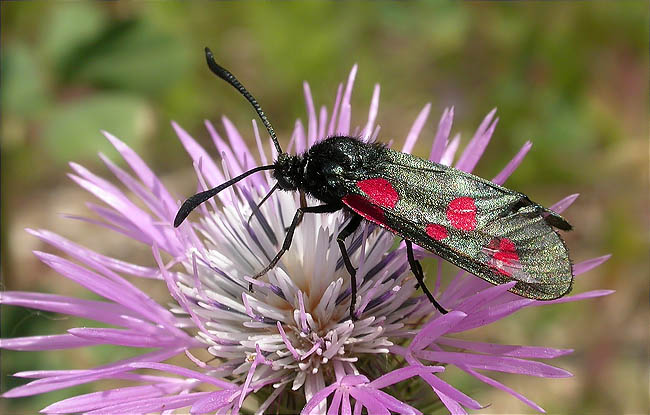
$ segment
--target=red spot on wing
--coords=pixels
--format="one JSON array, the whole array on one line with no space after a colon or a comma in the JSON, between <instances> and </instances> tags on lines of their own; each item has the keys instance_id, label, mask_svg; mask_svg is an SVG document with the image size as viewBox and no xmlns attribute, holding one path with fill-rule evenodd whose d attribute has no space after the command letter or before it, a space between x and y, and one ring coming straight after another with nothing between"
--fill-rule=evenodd
<instances>
[{"instance_id":1,"label":"red spot on wing","mask_svg":"<svg viewBox=\"0 0 650 415\"><path fill-rule=\"evenodd\" d=\"M474 199L469 197L459 197L450 202L447 208L447 218L454 227L461 230L470 231L474 230L477 224L476 215L477 210Z\"/></svg>"},{"instance_id":2,"label":"red spot on wing","mask_svg":"<svg viewBox=\"0 0 650 415\"><path fill-rule=\"evenodd\" d=\"M486 249L491 258L488 265L502 274L510 277L517 270L521 270L521 265L515 244L509 238L503 238L499 239L495 238L489 244Z\"/></svg>"},{"instance_id":3,"label":"red spot on wing","mask_svg":"<svg viewBox=\"0 0 650 415\"><path fill-rule=\"evenodd\" d=\"M381 208L371 203L369 200L362 196L355 194L348 194L342 198L343 203L345 204L355 212L364 218L370 221L383 226L385 228L393 232L395 231L387 225L385 215Z\"/></svg>"},{"instance_id":4,"label":"red spot on wing","mask_svg":"<svg viewBox=\"0 0 650 415\"><path fill-rule=\"evenodd\" d=\"M432 238L436 240L441 240L447 237L448 233L447 229L443 226L438 224L428 224L426 227L426 233Z\"/></svg>"},{"instance_id":5,"label":"red spot on wing","mask_svg":"<svg viewBox=\"0 0 650 415\"><path fill-rule=\"evenodd\" d=\"M394 208L399 198L397 191L396 191L388 180L381 178L374 178L357 182L357 186L366 194L371 202L377 205L388 208Z\"/></svg>"}]
</instances>

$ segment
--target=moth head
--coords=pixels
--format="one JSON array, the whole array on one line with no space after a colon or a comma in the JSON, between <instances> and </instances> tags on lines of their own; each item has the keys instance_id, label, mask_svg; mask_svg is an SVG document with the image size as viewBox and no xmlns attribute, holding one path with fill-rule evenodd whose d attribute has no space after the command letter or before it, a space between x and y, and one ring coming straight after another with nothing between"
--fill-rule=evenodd
<instances>
[{"instance_id":1,"label":"moth head","mask_svg":"<svg viewBox=\"0 0 650 415\"><path fill-rule=\"evenodd\" d=\"M275 168L273 174L278 183L278 187L283 190L296 190L300 188L303 181L304 171L303 157L292 155L285 153L281 153L278 157L274 164Z\"/></svg>"}]
</instances>

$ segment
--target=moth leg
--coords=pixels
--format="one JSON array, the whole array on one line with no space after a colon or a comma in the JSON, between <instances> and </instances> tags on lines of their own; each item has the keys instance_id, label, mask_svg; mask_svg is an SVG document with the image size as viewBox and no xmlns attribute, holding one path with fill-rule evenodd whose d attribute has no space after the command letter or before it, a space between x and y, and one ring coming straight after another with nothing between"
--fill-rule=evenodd
<instances>
[{"instance_id":1,"label":"moth leg","mask_svg":"<svg viewBox=\"0 0 650 415\"><path fill-rule=\"evenodd\" d=\"M305 213L330 213L335 212L341 209L341 206L330 204L323 205L303 207L298 208L288 229L282 246L276 255L264 269L252 277L253 279L257 279L264 275L276 265L287 250L290 248L295 230ZM249 283L249 291L253 292L252 283Z\"/></svg>"},{"instance_id":2,"label":"moth leg","mask_svg":"<svg viewBox=\"0 0 650 415\"><path fill-rule=\"evenodd\" d=\"M354 215L346 226L340 232L337 237L337 242L339 246L344 264L351 278L351 292L350 315L350 319L355 320L354 311L356 304L357 289L356 270L351 262L345 245L345 240L356 231L362 221L362 217L358 215Z\"/></svg>"},{"instance_id":3,"label":"moth leg","mask_svg":"<svg viewBox=\"0 0 650 415\"><path fill-rule=\"evenodd\" d=\"M407 250L407 256L410 267L416 278L420 287L430 301L441 314L445 314L449 312L443 308L435 299L425 284L424 279L423 271L420 263L415 259L413 251L412 242L405 239L405 242Z\"/></svg>"},{"instance_id":4,"label":"moth leg","mask_svg":"<svg viewBox=\"0 0 650 415\"><path fill-rule=\"evenodd\" d=\"M304 192L305 191L299 191L299 198L300 208L304 208L303 209L307 207L306 196ZM302 216L296 225L297 226L301 223L302 219ZM284 232L288 232L288 231L290 227L286 227Z\"/></svg>"}]
</instances>

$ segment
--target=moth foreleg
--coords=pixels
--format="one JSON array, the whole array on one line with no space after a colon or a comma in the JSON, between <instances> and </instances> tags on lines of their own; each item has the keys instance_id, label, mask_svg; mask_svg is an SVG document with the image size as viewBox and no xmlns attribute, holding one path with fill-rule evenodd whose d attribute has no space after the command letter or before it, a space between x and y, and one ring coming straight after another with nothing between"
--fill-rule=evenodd
<instances>
[{"instance_id":1,"label":"moth foreleg","mask_svg":"<svg viewBox=\"0 0 650 415\"><path fill-rule=\"evenodd\" d=\"M345 239L355 232L359 226L362 220L362 217L358 215L354 215L348 223L337 236L337 242L339 246L344 264L351 278L351 292L350 315L351 320L355 320L354 311L356 304L357 289L356 274L356 270L351 262L345 245Z\"/></svg>"},{"instance_id":2,"label":"moth foreleg","mask_svg":"<svg viewBox=\"0 0 650 415\"><path fill-rule=\"evenodd\" d=\"M270 270L274 268L286 251L290 248L295 230L305 213L332 213L341 209L341 206L330 204L324 204L326 205L311 206L298 208L288 229L282 246L276 255L264 269L252 277L253 279L257 279L266 274ZM249 283L249 291L253 292L252 283Z\"/></svg>"},{"instance_id":3,"label":"moth foreleg","mask_svg":"<svg viewBox=\"0 0 650 415\"><path fill-rule=\"evenodd\" d=\"M413 251L412 242L405 239L405 242L407 250L407 258L412 271L416 278L420 287L430 301L441 314L445 314L449 312L441 306L436 300L425 284L424 278L423 271L421 264L415 259Z\"/></svg>"}]
</instances>

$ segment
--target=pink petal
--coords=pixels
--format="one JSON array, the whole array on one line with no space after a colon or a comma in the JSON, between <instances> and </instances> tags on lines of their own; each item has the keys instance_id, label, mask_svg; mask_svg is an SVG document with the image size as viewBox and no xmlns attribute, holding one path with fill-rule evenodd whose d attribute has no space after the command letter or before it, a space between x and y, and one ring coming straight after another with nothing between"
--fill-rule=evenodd
<instances>
[{"instance_id":1,"label":"pink petal","mask_svg":"<svg viewBox=\"0 0 650 415\"><path fill-rule=\"evenodd\" d=\"M119 213L112 209L94 204L89 202L86 206L108 222L108 223L81 217L68 215L66 217L91 223L111 229L145 245L149 245L153 244L153 240L150 235L133 226L129 220Z\"/></svg>"},{"instance_id":2,"label":"pink petal","mask_svg":"<svg viewBox=\"0 0 650 415\"><path fill-rule=\"evenodd\" d=\"M100 153L100 158L114 175L121 182L138 197L142 200L149 209L161 220L171 222L176 212L176 208L167 210L166 208L156 196L152 194L144 186L105 156L104 154Z\"/></svg>"},{"instance_id":3,"label":"pink petal","mask_svg":"<svg viewBox=\"0 0 650 415\"><path fill-rule=\"evenodd\" d=\"M465 413L464 409L458 404L460 403L473 409L481 409L481 405L466 395L440 379L434 375L429 373L421 374L422 379L426 381L429 385L440 398L445 405L449 409L451 413ZM410 353L404 356L409 365L419 367L424 366L414 357Z\"/></svg>"},{"instance_id":4,"label":"pink petal","mask_svg":"<svg viewBox=\"0 0 650 415\"><path fill-rule=\"evenodd\" d=\"M286 384L284 384L278 388L274 388L273 392L269 395L265 402L264 402L260 405L255 413L256 415L260 414L264 414L267 413L266 410L277 398L279 395L283 393L286 386Z\"/></svg>"},{"instance_id":5,"label":"pink petal","mask_svg":"<svg viewBox=\"0 0 650 415\"><path fill-rule=\"evenodd\" d=\"M157 262L167 285L169 293L181 306L183 310L189 314L192 322L199 328L201 332L207 335L211 339L217 342L220 340L211 335L204 325L202 320L193 309L190 305L188 299L181 291L176 283L176 281L169 271L165 268L160 255L160 251L157 246L153 245L152 249L155 261Z\"/></svg>"},{"instance_id":6,"label":"pink petal","mask_svg":"<svg viewBox=\"0 0 650 415\"><path fill-rule=\"evenodd\" d=\"M90 181L74 175L69 176L79 185L103 201L129 220L129 227L138 229L156 242L160 246L169 252L168 243L161 231L159 224L154 223L153 218L148 214L133 203L120 192L112 192L109 188L100 186Z\"/></svg>"},{"instance_id":7,"label":"pink petal","mask_svg":"<svg viewBox=\"0 0 650 415\"><path fill-rule=\"evenodd\" d=\"M540 362L505 356L495 356L453 352L423 350L415 352L416 356L429 361L458 365L465 365L476 369L487 370L541 377L555 378L570 377L573 375L569 372Z\"/></svg>"},{"instance_id":8,"label":"pink petal","mask_svg":"<svg viewBox=\"0 0 650 415\"><path fill-rule=\"evenodd\" d=\"M560 349L543 347L512 345L507 345L469 341L454 338L442 337L435 342L438 344L443 344L462 349L474 351L481 353L497 355L508 356L523 358L539 358L552 359L572 353L574 349Z\"/></svg>"},{"instance_id":9,"label":"pink petal","mask_svg":"<svg viewBox=\"0 0 650 415\"><path fill-rule=\"evenodd\" d=\"M460 368L466 371L473 376L491 386L504 391L510 394L518 399L535 410L540 412L545 413L546 411L538 405L524 396L518 393L512 389L482 374L474 370L470 369Z\"/></svg>"},{"instance_id":10,"label":"pink petal","mask_svg":"<svg viewBox=\"0 0 650 415\"><path fill-rule=\"evenodd\" d=\"M440 336L448 332L453 328L467 316L467 314L461 311L453 311L441 316L437 316L433 318L421 328L409 347L410 350L418 350L427 346Z\"/></svg>"},{"instance_id":11,"label":"pink petal","mask_svg":"<svg viewBox=\"0 0 650 415\"><path fill-rule=\"evenodd\" d=\"M238 158L217 132L215 128L210 121L205 120L205 125L212 139L214 144L222 158L228 161L231 176L235 176L240 175L243 171Z\"/></svg>"},{"instance_id":12,"label":"pink petal","mask_svg":"<svg viewBox=\"0 0 650 415\"><path fill-rule=\"evenodd\" d=\"M237 410L241 407L246 396L249 390L250 385L256 368L259 363L265 363L265 360L262 356L260 349L259 344L256 344L256 354L251 366L248 371L246 378L242 387L238 403L235 409Z\"/></svg>"},{"instance_id":13,"label":"pink petal","mask_svg":"<svg viewBox=\"0 0 650 415\"><path fill-rule=\"evenodd\" d=\"M417 117L410 130L407 136L403 147L401 152L407 153L411 153L418 138L420 133L426 122L430 111L431 106L428 102L420 112Z\"/></svg>"},{"instance_id":14,"label":"pink petal","mask_svg":"<svg viewBox=\"0 0 650 415\"><path fill-rule=\"evenodd\" d=\"M347 390L343 392L342 402L341 415L350 415L352 414L350 398L349 392Z\"/></svg>"},{"instance_id":15,"label":"pink petal","mask_svg":"<svg viewBox=\"0 0 650 415\"><path fill-rule=\"evenodd\" d=\"M255 158L236 127L226 116L222 116L222 120L230 145L229 145L243 170L247 170L251 168ZM252 179L260 176L251 176Z\"/></svg>"},{"instance_id":16,"label":"pink petal","mask_svg":"<svg viewBox=\"0 0 650 415\"><path fill-rule=\"evenodd\" d=\"M180 126L174 122L171 123L178 137L195 164L200 165L203 173L210 187L214 187L224 182L225 180L224 176L220 170L206 151L184 130Z\"/></svg>"},{"instance_id":17,"label":"pink petal","mask_svg":"<svg viewBox=\"0 0 650 415\"><path fill-rule=\"evenodd\" d=\"M538 306L571 302L600 297L609 295L615 293L615 290L594 290L571 296L566 296L558 299L547 301L535 301L531 306Z\"/></svg>"},{"instance_id":18,"label":"pink petal","mask_svg":"<svg viewBox=\"0 0 650 415\"><path fill-rule=\"evenodd\" d=\"M317 141L320 141L326 138L327 116L328 117L327 109L325 106L321 106L318 125L319 127L317 135Z\"/></svg>"},{"instance_id":19,"label":"pink petal","mask_svg":"<svg viewBox=\"0 0 650 415\"><path fill-rule=\"evenodd\" d=\"M369 111L368 120L366 125L362 131L361 136L362 139L367 142L371 137L372 132L374 128L375 123L378 112L380 89L379 84L375 84L372 97Z\"/></svg>"},{"instance_id":20,"label":"pink petal","mask_svg":"<svg viewBox=\"0 0 650 415\"><path fill-rule=\"evenodd\" d=\"M334 383L320 390L312 396L312 397L306 404L303 408L300 413L303 415L308 415L339 386L338 383Z\"/></svg>"},{"instance_id":21,"label":"pink petal","mask_svg":"<svg viewBox=\"0 0 650 415\"><path fill-rule=\"evenodd\" d=\"M330 405L327 411L327 415L338 415L341 404L343 393L340 389L336 389Z\"/></svg>"},{"instance_id":22,"label":"pink petal","mask_svg":"<svg viewBox=\"0 0 650 415\"><path fill-rule=\"evenodd\" d=\"M343 97L340 112L337 130L338 133L345 135L349 135L350 131L351 110L350 101L352 91L358 67L355 63L350 72Z\"/></svg>"},{"instance_id":23,"label":"pink petal","mask_svg":"<svg viewBox=\"0 0 650 415\"><path fill-rule=\"evenodd\" d=\"M309 85L307 82L303 82L303 86L308 117L308 121L307 144L310 148L316 141L316 136L318 128L316 114L313 99Z\"/></svg>"},{"instance_id":24,"label":"pink petal","mask_svg":"<svg viewBox=\"0 0 650 415\"><path fill-rule=\"evenodd\" d=\"M362 415L363 405L357 400L355 400L354 408L353 413L355 415ZM349 392L348 393L349 395Z\"/></svg>"},{"instance_id":25,"label":"pink petal","mask_svg":"<svg viewBox=\"0 0 650 415\"><path fill-rule=\"evenodd\" d=\"M125 160L140 179L167 208L169 212L173 212L177 207L176 203L157 176L137 154L129 147L110 133L103 131L103 133Z\"/></svg>"},{"instance_id":26,"label":"pink petal","mask_svg":"<svg viewBox=\"0 0 650 415\"><path fill-rule=\"evenodd\" d=\"M43 262L59 273L95 293L103 297L114 301L121 304L135 312L140 301L130 293L120 292L118 284L105 278L98 274L65 259L45 252L35 251L34 254Z\"/></svg>"},{"instance_id":27,"label":"pink petal","mask_svg":"<svg viewBox=\"0 0 650 415\"><path fill-rule=\"evenodd\" d=\"M222 391L212 392L194 403L191 408L190 413L195 414L201 414L214 412L218 409L231 405L233 396L239 392L231 390L220 390Z\"/></svg>"},{"instance_id":28,"label":"pink petal","mask_svg":"<svg viewBox=\"0 0 650 415\"><path fill-rule=\"evenodd\" d=\"M268 163L264 149L262 143L260 136L259 131L256 120L253 120L252 123L254 131L255 138L256 140L256 144L261 163L263 165L267 165Z\"/></svg>"},{"instance_id":29,"label":"pink petal","mask_svg":"<svg viewBox=\"0 0 650 415\"><path fill-rule=\"evenodd\" d=\"M450 397L443 393L434 389L434 390L451 415L468 415L467 411L456 401L450 398Z\"/></svg>"},{"instance_id":30,"label":"pink petal","mask_svg":"<svg viewBox=\"0 0 650 415\"><path fill-rule=\"evenodd\" d=\"M442 400L444 395L445 397L472 409L481 409L482 407L479 403L447 383L443 381L434 375L430 374L425 374L421 376L434 390L434 391Z\"/></svg>"},{"instance_id":31,"label":"pink petal","mask_svg":"<svg viewBox=\"0 0 650 415\"><path fill-rule=\"evenodd\" d=\"M38 230L26 229L27 232L37 237L43 241L55 247L64 251L75 258L82 261L86 258L91 258L95 262L103 264L109 268L119 272L124 272L135 276L149 278L161 279L158 269L138 265L129 263L113 258L105 256L83 246L77 244L50 231L40 229Z\"/></svg>"},{"instance_id":32,"label":"pink petal","mask_svg":"<svg viewBox=\"0 0 650 415\"><path fill-rule=\"evenodd\" d=\"M0 293L0 304L19 306L54 312L81 317L92 320L99 321L109 324L138 327L140 326L136 319L136 313L118 304L91 300L85 300L43 293L6 291Z\"/></svg>"},{"instance_id":33,"label":"pink petal","mask_svg":"<svg viewBox=\"0 0 650 415\"><path fill-rule=\"evenodd\" d=\"M536 300L526 299L522 299L491 307L479 313L471 314L456 326L451 332L458 332L465 331L490 324L495 321L502 319L510 315L523 308L534 304Z\"/></svg>"},{"instance_id":34,"label":"pink petal","mask_svg":"<svg viewBox=\"0 0 650 415\"><path fill-rule=\"evenodd\" d=\"M91 346L99 343L88 339L82 339L66 333L61 335L33 336L28 337L8 338L4 338L0 339L0 348L12 350L28 351L49 350L57 350L73 348Z\"/></svg>"},{"instance_id":35,"label":"pink petal","mask_svg":"<svg viewBox=\"0 0 650 415\"><path fill-rule=\"evenodd\" d=\"M550 207L549 210L553 211L557 213L561 213L574 203L574 201L578 198L579 194L577 192L576 194L572 194L564 198Z\"/></svg>"},{"instance_id":36,"label":"pink petal","mask_svg":"<svg viewBox=\"0 0 650 415\"><path fill-rule=\"evenodd\" d=\"M236 385L212 376L207 375L188 369L182 367L169 364L153 362L139 362L129 363L127 366L131 368L142 368L158 370L197 380L211 384L224 389L235 389Z\"/></svg>"},{"instance_id":37,"label":"pink petal","mask_svg":"<svg viewBox=\"0 0 650 415\"><path fill-rule=\"evenodd\" d=\"M54 255L36 251L35 254L39 259L61 274L103 297L112 300L137 313L142 316L166 326L168 330L181 333L172 325L176 320L171 313L156 303L150 298L129 283L117 277L116 278L119 283L107 279L98 274L62 258Z\"/></svg>"},{"instance_id":38,"label":"pink petal","mask_svg":"<svg viewBox=\"0 0 650 415\"><path fill-rule=\"evenodd\" d=\"M159 382L162 380L158 377L138 375L131 375L124 372L128 369L127 365L133 362L154 361L158 361L165 360L182 352L183 348L169 348L137 356L97 368L88 370L48 371L40 371L20 372L13 375L17 377L32 378L43 378L18 387L5 392L2 396L7 398L28 396L65 388L104 379L114 378L129 379L136 381L150 381ZM169 381L178 381L173 378L169 378Z\"/></svg>"},{"instance_id":39,"label":"pink petal","mask_svg":"<svg viewBox=\"0 0 650 415\"><path fill-rule=\"evenodd\" d=\"M344 377L343 377L340 383L343 386L353 386L360 385L368 383L369 379L365 376L361 375L348 375Z\"/></svg>"},{"instance_id":40,"label":"pink petal","mask_svg":"<svg viewBox=\"0 0 650 415\"><path fill-rule=\"evenodd\" d=\"M289 147L290 149L292 144L295 145L295 151L297 154L301 154L306 151L306 136L302 122L298 119L296 120Z\"/></svg>"},{"instance_id":41,"label":"pink petal","mask_svg":"<svg viewBox=\"0 0 650 415\"><path fill-rule=\"evenodd\" d=\"M74 328L67 331L75 336L105 344L110 344L131 347L153 348L158 347L167 347L177 345L177 338L170 336L162 337L159 332L155 334L151 332L147 333L144 329L140 331L104 328Z\"/></svg>"},{"instance_id":42,"label":"pink petal","mask_svg":"<svg viewBox=\"0 0 650 415\"><path fill-rule=\"evenodd\" d=\"M89 170L83 166L73 162L70 162L69 165L73 170L76 173L81 177L101 188L108 193L112 193L120 195L122 194L121 190L111 182L93 173Z\"/></svg>"},{"instance_id":43,"label":"pink petal","mask_svg":"<svg viewBox=\"0 0 650 415\"><path fill-rule=\"evenodd\" d=\"M611 254L598 257L588 260L582 262L578 264L574 265L573 270L574 275L577 276L587 272L596 267L600 265L606 261L611 257Z\"/></svg>"},{"instance_id":44,"label":"pink petal","mask_svg":"<svg viewBox=\"0 0 650 415\"><path fill-rule=\"evenodd\" d=\"M471 173L483 153L489 142L498 121L498 117L492 121L496 112L496 107L486 116L479 126L474 136L467 146L456 164L456 168Z\"/></svg>"},{"instance_id":45,"label":"pink petal","mask_svg":"<svg viewBox=\"0 0 650 415\"><path fill-rule=\"evenodd\" d=\"M454 107L445 109L441 117L429 157L429 160L436 162L440 162L444 151L447 144L453 121L454 111Z\"/></svg>"},{"instance_id":46,"label":"pink petal","mask_svg":"<svg viewBox=\"0 0 650 415\"><path fill-rule=\"evenodd\" d=\"M83 412L130 401L163 396L167 394L173 394L177 393L183 388L183 384L175 383L161 383L154 385L147 385L121 388L106 390L80 395L57 402L41 410L41 412L48 413L76 413Z\"/></svg>"},{"instance_id":47,"label":"pink petal","mask_svg":"<svg viewBox=\"0 0 650 415\"><path fill-rule=\"evenodd\" d=\"M410 378L416 376L426 373L440 372L445 370L440 366L408 366L397 369L385 374L369 383L369 386L377 389L381 389Z\"/></svg>"},{"instance_id":48,"label":"pink petal","mask_svg":"<svg viewBox=\"0 0 650 415\"><path fill-rule=\"evenodd\" d=\"M66 388L103 379L114 377L129 369L122 366L108 369L94 370L75 371L70 374L46 378L37 380L10 390L4 393L3 397L11 398L28 396L38 394L49 392L55 390Z\"/></svg>"},{"instance_id":49,"label":"pink petal","mask_svg":"<svg viewBox=\"0 0 650 415\"><path fill-rule=\"evenodd\" d=\"M507 179L517 168L521 163L526 155L532 147L532 141L527 141L509 163L504 167L500 173L495 176L491 181L497 184L502 185Z\"/></svg>"},{"instance_id":50,"label":"pink petal","mask_svg":"<svg viewBox=\"0 0 650 415\"><path fill-rule=\"evenodd\" d=\"M390 411L378 400L374 397L369 388L361 387L357 387L355 388L350 388L349 391L351 396L353 397L365 407L366 407L369 414L381 414L390 415Z\"/></svg>"},{"instance_id":51,"label":"pink petal","mask_svg":"<svg viewBox=\"0 0 650 415\"><path fill-rule=\"evenodd\" d=\"M384 405L385 407L393 412L400 414L411 415L421 415L422 413L416 409L407 404L380 390L376 390L372 396Z\"/></svg>"},{"instance_id":52,"label":"pink petal","mask_svg":"<svg viewBox=\"0 0 650 415\"><path fill-rule=\"evenodd\" d=\"M90 369L78 370L48 370L28 371L16 372L13 376L22 378L41 379L45 382L49 380L54 381L58 381L64 378L67 379L81 375L85 375L93 371L97 373L107 369L122 367L130 363L148 361L162 361L174 356L183 352L189 347L205 346L200 344L191 344L186 347L171 349L163 349L152 352L139 355L129 359L125 359L109 364ZM124 379L135 379L148 382L185 382L185 380L175 378L149 375L141 375L133 373L120 373L119 378ZM117 378L111 371L111 377Z\"/></svg>"},{"instance_id":53,"label":"pink petal","mask_svg":"<svg viewBox=\"0 0 650 415\"><path fill-rule=\"evenodd\" d=\"M336 128L339 111L340 104L342 96L342 91L343 85L339 83L332 112L332 115L328 126L327 135L330 136L334 135L338 132Z\"/></svg>"},{"instance_id":54,"label":"pink petal","mask_svg":"<svg viewBox=\"0 0 650 415\"><path fill-rule=\"evenodd\" d=\"M451 166L456 152L459 146L460 142L460 135L456 134L451 141L445 148L443 153L440 159L440 164Z\"/></svg>"},{"instance_id":55,"label":"pink petal","mask_svg":"<svg viewBox=\"0 0 650 415\"><path fill-rule=\"evenodd\" d=\"M143 413L160 412L164 410L170 410L187 407L191 405L199 399L211 392L197 392L186 394L173 396L161 397L139 400L110 406L87 412L88 415L109 414L136 414Z\"/></svg>"},{"instance_id":56,"label":"pink petal","mask_svg":"<svg viewBox=\"0 0 650 415\"><path fill-rule=\"evenodd\" d=\"M483 307L484 307L494 301L510 289L516 284L516 281L512 281L507 283L490 287L466 298L454 309L467 312L465 313L470 313Z\"/></svg>"},{"instance_id":57,"label":"pink petal","mask_svg":"<svg viewBox=\"0 0 650 415\"><path fill-rule=\"evenodd\" d=\"M298 360L300 356L299 357L298 353L289 340L285 333L281 323L280 321L277 321L277 327L280 334L287 348L291 353L293 355L294 359Z\"/></svg>"}]
</instances>

